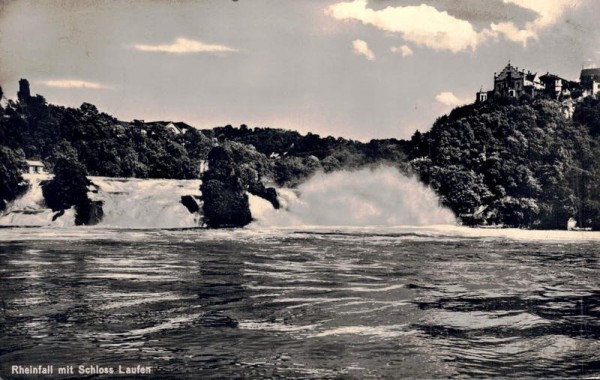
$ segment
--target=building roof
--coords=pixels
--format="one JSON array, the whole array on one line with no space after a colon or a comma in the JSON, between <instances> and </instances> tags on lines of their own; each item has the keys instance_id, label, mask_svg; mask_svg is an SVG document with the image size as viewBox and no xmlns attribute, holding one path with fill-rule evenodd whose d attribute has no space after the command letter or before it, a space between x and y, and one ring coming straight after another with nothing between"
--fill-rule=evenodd
<instances>
[{"instance_id":1,"label":"building roof","mask_svg":"<svg viewBox=\"0 0 600 380\"><path fill-rule=\"evenodd\" d=\"M192 126L184 122L174 122L172 123L181 129L189 129L193 128Z\"/></svg>"},{"instance_id":2,"label":"building roof","mask_svg":"<svg viewBox=\"0 0 600 380\"><path fill-rule=\"evenodd\" d=\"M30 166L39 166L44 167L44 165L41 161L37 160L26 160L26 163Z\"/></svg>"},{"instance_id":3,"label":"building roof","mask_svg":"<svg viewBox=\"0 0 600 380\"><path fill-rule=\"evenodd\" d=\"M587 69L582 69L581 74L584 75L584 74L591 75L595 75L600 74L600 68L589 68Z\"/></svg>"},{"instance_id":4,"label":"building roof","mask_svg":"<svg viewBox=\"0 0 600 380\"><path fill-rule=\"evenodd\" d=\"M537 75L537 73L530 73L530 72L526 74L526 80L530 81L534 81L536 79Z\"/></svg>"},{"instance_id":5,"label":"building roof","mask_svg":"<svg viewBox=\"0 0 600 380\"><path fill-rule=\"evenodd\" d=\"M580 78L589 77L600 77L600 68L590 68L588 69L582 69L581 71Z\"/></svg>"},{"instance_id":6,"label":"building roof","mask_svg":"<svg viewBox=\"0 0 600 380\"><path fill-rule=\"evenodd\" d=\"M556 75L548 73L545 74L541 76L540 75L540 79L544 78L545 79L564 79Z\"/></svg>"},{"instance_id":7,"label":"building roof","mask_svg":"<svg viewBox=\"0 0 600 380\"><path fill-rule=\"evenodd\" d=\"M172 125L181 132L185 132L185 130L194 128L192 126L184 122L162 121L153 121L151 122L146 122L145 125L154 126L161 126L166 127L171 124Z\"/></svg>"},{"instance_id":8,"label":"building roof","mask_svg":"<svg viewBox=\"0 0 600 380\"><path fill-rule=\"evenodd\" d=\"M519 77L524 74L523 73L509 63L497 76L496 79L500 80L504 80L509 75L513 77Z\"/></svg>"}]
</instances>

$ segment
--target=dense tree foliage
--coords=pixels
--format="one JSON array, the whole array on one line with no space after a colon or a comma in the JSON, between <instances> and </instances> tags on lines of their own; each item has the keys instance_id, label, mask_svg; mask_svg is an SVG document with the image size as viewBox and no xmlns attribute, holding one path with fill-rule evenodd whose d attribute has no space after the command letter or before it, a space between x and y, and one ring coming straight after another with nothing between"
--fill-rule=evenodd
<instances>
[{"instance_id":1,"label":"dense tree foliage","mask_svg":"<svg viewBox=\"0 0 600 380\"><path fill-rule=\"evenodd\" d=\"M21 173L25 170L26 166L23 153L19 150L15 151L4 146L0 146L0 211L4 210L8 202L13 200L25 190L26 186L23 185L23 179Z\"/></svg>"},{"instance_id":2,"label":"dense tree foliage","mask_svg":"<svg viewBox=\"0 0 600 380\"><path fill-rule=\"evenodd\" d=\"M96 224L102 217L102 212L101 205L91 201L88 196L88 187L93 184L87 179L87 173L85 167L79 162L62 157L58 159L54 166L54 177L49 181L42 184L42 189L45 201L48 207L55 211L62 211L70 208L74 206L76 211L75 218L76 225L83 225Z\"/></svg>"},{"instance_id":3,"label":"dense tree foliage","mask_svg":"<svg viewBox=\"0 0 600 380\"><path fill-rule=\"evenodd\" d=\"M269 169L262 173L263 177L272 179L280 186L296 186L318 171L330 172L345 169L356 169L367 166L385 163L406 169L406 151L409 146L408 142L396 139L374 140L367 143L328 136L324 137L310 133L304 136L295 131L269 128L250 128L243 124L239 129L229 125L204 132L223 143L234 142L253 147L255 151L269 158L267 165Z\"/></svg>"},{"instance_id":4,"label":"dense tree foliage","mask_svg":"<svg viewBox=\"0 0 600 380\"><path fill-rule=\"evenodd\" d=\"M457 108L448 115L438 119L430 131L423 134L416 132L411 141L411 164L425 182L440 194L442 201L467 223L480 224L498 224L531 228L565 228L568 218L575 217L580 227L597 227L598 202L600 198L598 191L599 168L598 143L590 135L594 128L590 121L595 120L592 111L579 112L579 117L572 121L564 116L559 102L543 99L524 98L520 100L497 98L484 103ZM591 108L586 100L583 106Z\"/></svg>"},{"instance_id":5,"label":"dense tree foliage","mask_svg":"<svg viewBox=\"0 0 600 380\"><path fill-rule=\"evenodd\" d=\"M91 175L118 177L163 178L174 178L185 179L198 177L198 162L204 160L213 144L209 138L196 129L189 129L183 134L176 134L161 125L123 122L97 110L95 106L84 102L79 109L61 107L48 104L41 95L30 96L27 81L21 83L18 102L9 101L0 123L0 138L4 145L14 149L22 149L27 157L41 158L51 168L60 156L66 155L82 163Z\"/></svg>"},{"instance_id":6,"label":"dense tree foliage","mask_svg":"<svg viewBox=\"0 0 600 380\"><path fill-rule=\"evenodd\" d=\"M581 125L585 125L588 129L590 134L595 137L600 137L600 98L596 97L587 97L577 106L573 115L573 120Z\"/></svg>"}]
</instances>

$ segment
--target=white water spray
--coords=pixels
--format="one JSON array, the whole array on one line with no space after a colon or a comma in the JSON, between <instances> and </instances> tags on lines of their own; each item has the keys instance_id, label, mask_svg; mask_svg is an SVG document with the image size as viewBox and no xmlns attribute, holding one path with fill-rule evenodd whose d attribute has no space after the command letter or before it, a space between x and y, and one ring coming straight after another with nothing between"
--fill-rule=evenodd
<instances>
[{"instance_id":1,"label":"white water spray","mask_svg":"<svg viewBox=\"0 0 600 380\"><path fill-rule=\"evenodd\" d=\"M130 228L175 228L198 227L201 223L201 212L191 214L181 202L181 197L185 195L200 196L200 180L179 180L92 177L88 178L99 188L97 192L89 191L88 196L95 201L102 201L104 216L98 226L103 227ZM0 226L38 226L63 227L75 225L75 212L73 208L65 211L63 215L59 216L45 205L40 183L52 177L47 175L33 175L25 174L25 178L31 186L26 193L11 203L0 217Z\"/></svg>"},{"instance_id":2,"label":"white water spray","mask_svg":"<svg viewBox=\"0 0 600 380\"><path fill-rule=\"evenodd\" d=\"M29 184L29 189L20 197L8 205L6 210L0 216L0 226L52 226L59 227L74 226L75 212L73 208L66 210L62 216L52 220L57 214L45 206L41 184L44 180L49 180L51 176L44 174L24 174L23 177Z\"/></svg>"},{"instance_id":3,"label":"white water spray","mask_svg":"<svg viewBox=\"0 0 600 380\"><path fill-rule=\"evenodd\" d=\"M200 225L201 213L192 214L181 202L181 197L187 195L200 196L200 180L182 180L118 178L90 177L91 181L100 188L97 194L90 194L90 199L102 201L103 205L104 216L99 226L126 228L175 228L196 227Z\"/></svg>"},{"instance_id":4,"label":"white water spray","mask_svg":"<svg viewBox=\"0 0 600 380\"><path fill-rule=\"evenodd\" d=\"M250 195L250 205L255 227L318 226L386 226L411 225L455 224L455 219L450 211L439 206L439 200L435 194L415 179L403 176L394 168L386 167L373 170L367 169L351 172L338 172L327 174L318 174L295 190L279 189L279 196L282 206L281 210L274 210L270 203L261 198ZM196 227L201 224L202 212L192 213L180 202L183 195L200 196L200 180L179 180L90 177L91 181L98 187L98 191L88 193L92 200L103 202L104 217L98 226L122 228L175 228ZM52 221L57 214L44 205L40 182L49 179L49 176L27 175L27 179L30 183L30 189L20 198L11 203L0 218L0 226L50 226L61 227L74 225L74 209L66 210L64 214Z\"/></svg>"},{"instance_id":5,"label":"white water spray","mask_svg":"<svg viewBox=\"0 0 600 380\"><path fill-rule=\"evenodd\" d=\"M374 170L366 169L351 172L345 171L316 175L295 190L283 189L278 191L283 208L274 211L267 202L255 197L250 197L252 215L256 219L255 226L376 226L457 224L451 211L439 205L439 199L432 190L426 187L415 179L404 176L393 167L381 167Z\"/></svg>"}]
</instances>

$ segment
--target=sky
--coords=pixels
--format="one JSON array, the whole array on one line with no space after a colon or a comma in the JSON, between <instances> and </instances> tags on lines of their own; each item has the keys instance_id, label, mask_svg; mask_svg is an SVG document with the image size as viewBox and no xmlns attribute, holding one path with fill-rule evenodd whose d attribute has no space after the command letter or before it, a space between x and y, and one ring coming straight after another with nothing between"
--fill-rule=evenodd
<instances>
[{"instance_id":1,"label":"sky","mask_svg":"<svg viewBox=\"0 0 600 380\"><path fill-rule=\"evenodd\" d=\"M576 80L583 65L600 64L600 0L197 0L146 1L72 0L0 0L0 84L8 98L15 98L20 77L30 80L32 93L42 94L50 103L76 107L86 101L124 121L136 119L184 121L200 129L226 125L282 128L367 141L373 138L408 138L418 129L425 132L435 120L456 106L472 102L476 91L492 89L494 72L500 72L509 59L514 66L542 74L548 72Z\"/></svg>"}]
</instances>

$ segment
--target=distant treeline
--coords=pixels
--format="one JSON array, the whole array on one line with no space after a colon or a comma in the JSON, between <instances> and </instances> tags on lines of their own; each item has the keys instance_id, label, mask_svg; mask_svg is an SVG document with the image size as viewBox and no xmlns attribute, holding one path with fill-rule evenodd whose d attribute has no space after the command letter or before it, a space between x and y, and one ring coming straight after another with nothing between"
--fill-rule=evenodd
<instances>
[{"instance_id":1,"label":"distant treeline","mask_svg":"<svg viewBox=\"0 0 600 380\"><path fill-rule=\"evenodd\" d=\"M393 165L406 173L414 173L441 196L441 201L466 223L475 225L490 224L531 228L565 228L569 217L575 218L580 226L600 229L600 100L591 97L578 104L572 120L564 116L561 103L549 99L524 97L519 100L508 98L492 98L486 102L460 107L436 121L430 131L423 133L417 131L409 141L392 139L364 142L277 129L224 126L206 130L187 129L179 135L160 124L120 121L87 103L76 109L49 105L41 95L30 96L28 82L21 81L17 101L9 100L5 107L0 107L0 199L6 202L16 197L22 189L20 176L26 157L41 159L52 171L57 162L81 174L115 177L166 178L182 179L199 178L199 163L208 159L210 151L218 147L222 150L210 157L214 165L218 157L226 157L230 170L223 167L211 175L213 180L221 180L237 192L250 187L259 193L266 191L261 184L294 187L318 171L329 172L385 163Z\"/></svg>"},{"instance_id":2,"label":"distant treeline","mask_svg":"<svg viewBox=\"0 0 600 380\"><path fill-rule=\"evenodd\" d=\"M229 125L224 127L218 127L206 132L223 144L235 143L236 150L244 152L243 146L251 146L254 153L246 152L247 158L240 157L238 162L244 162L260 160L259 171L262 176L272 179L278 186L295 186L317 171L330 172L343 169L354 169L369 165L386 163L400 167L406 167L406 161L407 141L395 139L373 140L367 143L342 138L324 137L310 133L302 135L295 131L267 128L250 128L244 125L237 129Z\"/></svg>"}]
</instances>

